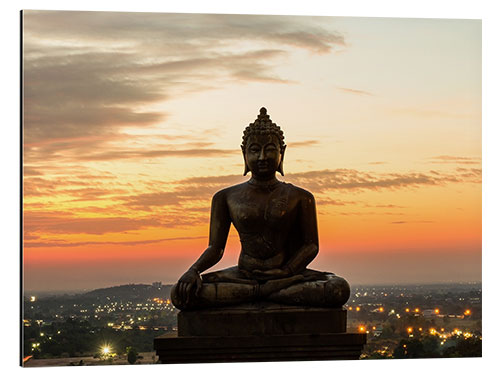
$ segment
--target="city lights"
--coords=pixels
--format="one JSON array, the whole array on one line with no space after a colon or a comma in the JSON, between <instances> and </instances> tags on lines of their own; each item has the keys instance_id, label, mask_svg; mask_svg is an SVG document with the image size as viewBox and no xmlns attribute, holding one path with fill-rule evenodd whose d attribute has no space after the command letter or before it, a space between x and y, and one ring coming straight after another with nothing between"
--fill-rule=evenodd
<instances>
[{"instance_id":1,"label":"city lights","mask_svg":"<svg viewBox=\"0 0 500 375\"><path fill-rule=\"evenodd\" d=\"M480 300L467 291L461 294L456 294L452 300L465 301L458 309L450 307L443 302L440 294L432 295L430 291L426 291L429 300L422 301L420 295L416 294L415 298L408 292L402 300L398 289L385 296L379 291L370 292L364 297L365 290L355 291L358 296L347 305L347 332L353 332L367 336L371 345L363 358L379 357L394 358L394 350L399 346L401 355L407 356L414 347L410 345L403 347L404 340L412 340L423 342L431 337L436 340L439 350L435 355L443 355L452 349L461 340L469 340L468 345L478 347L477 339L481 340L481 328L477 323L481 318ZM86 331L99 334L108 330L115 330L116 340L103 339L92 353L97 364L119 364L125 361L117 337L133 337L145 334L159 335L163 331L176 332L177 328L173 323L177 311L166 297L158 298L148 296L138 301L109 299L85 303L62 300L58 303L52 316L45 316L39 312L46 310L44 298L38 298L36 303L29 303L29 297L25 299L26 304L35 306L38 316L26 317L23 322L25 328L31 325L33 333L26 347L26 353L32 355L32 363L46 355L57 357L52 348L58 348L61 342L74 338L71 329L65 327L65 321L69 318L76 322L86 322L95 315L101 321L90 327L82 323Z\"/></svg>"}]
</instances>

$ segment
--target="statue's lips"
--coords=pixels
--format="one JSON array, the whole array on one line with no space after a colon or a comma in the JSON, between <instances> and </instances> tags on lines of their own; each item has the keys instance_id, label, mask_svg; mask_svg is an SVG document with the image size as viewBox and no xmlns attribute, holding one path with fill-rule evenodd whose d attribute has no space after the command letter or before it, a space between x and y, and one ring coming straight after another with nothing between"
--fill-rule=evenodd
<instances>
[{"instance_id":1,"label":"statue's lips","mask_svg":"<svg viewBox=\"0 0 500 375\"><path fill-rule=\"evenodd\" d=\"M267 162L259 162L261 163L257 163L257 167L260 169L268 169L269 165Z\"/></svg>"}]
</instances>

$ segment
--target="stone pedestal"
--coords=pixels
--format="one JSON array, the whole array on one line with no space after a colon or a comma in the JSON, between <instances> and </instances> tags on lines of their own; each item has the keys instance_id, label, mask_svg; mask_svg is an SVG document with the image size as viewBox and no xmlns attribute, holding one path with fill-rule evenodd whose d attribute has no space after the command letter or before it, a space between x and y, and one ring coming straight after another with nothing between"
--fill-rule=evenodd
<instances>
[{"instance_id":1,"label":"stone pedestal","mask_svg":"<svg viewBox=\"0 0 500 375\"><path fill-rule=\"evenodd\" d=\"M179 312L178 318L178 335L168 334L155 338L154 347L162 363L246 362L256 361L334 360L339 359L359 359L363 346L366 342L366 334L346 333L346 310L339 308L320 308L289 306L266 303L230 307Z\"/></svg>"},{"instance_id":2,"label":"stone pedestal","mask_svg":"<svg viewBox=\"0 0 500 375\"><path fill-rule=\"evenodd\" d=\"M366 341L366 335L351 333L335 333L333 334L304 334L261 336L220 337L213 336L201 337L169 337L165 335L155 338L155 349L162 363L198 363L221 362L290 361L323 360L338 360L359 359L362 348Z\"/></svg>"},{"instance_id":3,"label":"stone pedestal","mask_svg":"<svg viewBox=\"0 0 500 375\"><path fill-rule=\"evenodd\" d=\"M194 311L181 311L178 315L178 336L215 336L219 337L234 336L255 336L303 334L338 333L346 332L346 310L341 308L322 308L289 306L270 303L260 303L256 304L240 305L234 307L218 308Z\"/></svg>"}]
</instances>

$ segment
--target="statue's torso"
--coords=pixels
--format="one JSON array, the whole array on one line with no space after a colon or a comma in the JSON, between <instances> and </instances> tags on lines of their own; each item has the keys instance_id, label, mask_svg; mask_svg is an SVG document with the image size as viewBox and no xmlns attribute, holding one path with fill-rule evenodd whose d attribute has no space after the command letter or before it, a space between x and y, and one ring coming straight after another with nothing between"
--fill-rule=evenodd
<instances>
[{"instance_id":1,"label":"statue's torso","mask_svg":"<svg viewBox=\"0 0 500 375\"><path fill-rule=\"evenodd\" d=\"M299 189L290 184L280 182L271 189L254 186L246 183L232 187L228 190L227 203L230 216L233 223L239 234L242 247L238 266L246 270L278 268L285 263L287 255L287 241L290 237L290 233L296 226L298 211L298 203L300 199Z\"/></svg>"}]
</instances>

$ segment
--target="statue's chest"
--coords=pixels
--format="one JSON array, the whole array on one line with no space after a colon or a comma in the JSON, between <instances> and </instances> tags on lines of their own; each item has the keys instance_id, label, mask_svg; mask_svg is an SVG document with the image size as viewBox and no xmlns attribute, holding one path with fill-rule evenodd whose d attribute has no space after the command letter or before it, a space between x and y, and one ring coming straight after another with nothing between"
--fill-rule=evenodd
<instances>
[{"instance_id":1,"label":"statue's chest","mask_svg":"<svg viewBox=\"0 0 500 375\"><path fill-rule=\"evenodd\" d=\"M248 191L242 192L231 200L230 205L230 213L236 228L245 232L257 230L267 227L281 226L289 215L290 207L288 189L276 189L272 192Z\"/></svg>"}]
</instances>

